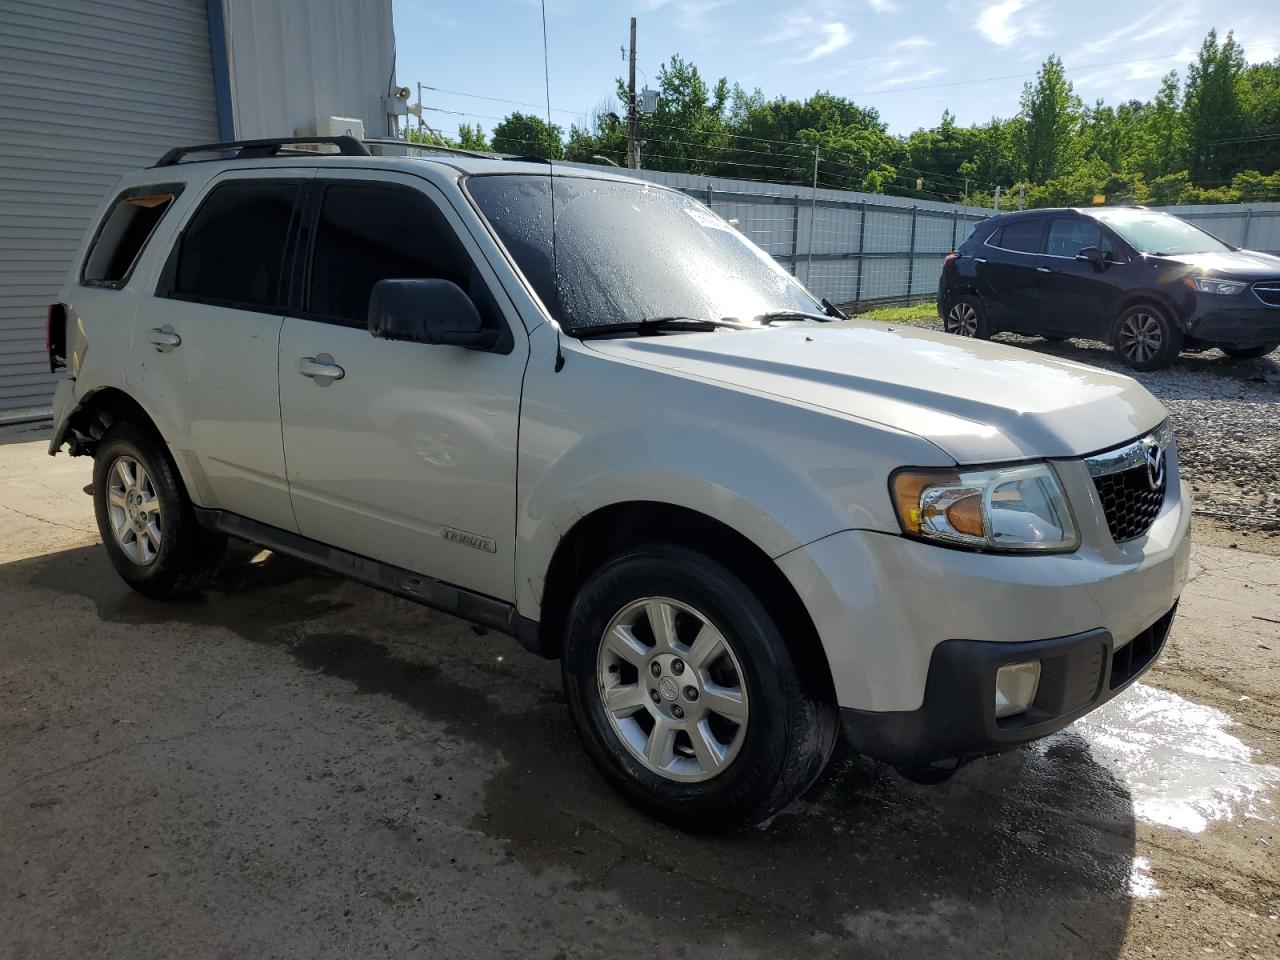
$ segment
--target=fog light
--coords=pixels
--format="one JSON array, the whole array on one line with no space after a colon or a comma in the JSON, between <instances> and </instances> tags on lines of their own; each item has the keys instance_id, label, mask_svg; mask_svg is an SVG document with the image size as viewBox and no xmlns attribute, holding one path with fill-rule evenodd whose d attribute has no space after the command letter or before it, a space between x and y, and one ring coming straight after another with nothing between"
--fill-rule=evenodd
<instances>
[{"instance_id":1,"label":"fog light","mask_svg":"<svg viewBox=\"0 0 1280 960\"><path fill-rule=\"evenodd\" d=\"M1000 667L996 676L995 717L1000 718L1015 715L1026 711L1035 699L1041 671L1041 662L1037 660L1010 664Z\"/></svg>"}]
</instances>

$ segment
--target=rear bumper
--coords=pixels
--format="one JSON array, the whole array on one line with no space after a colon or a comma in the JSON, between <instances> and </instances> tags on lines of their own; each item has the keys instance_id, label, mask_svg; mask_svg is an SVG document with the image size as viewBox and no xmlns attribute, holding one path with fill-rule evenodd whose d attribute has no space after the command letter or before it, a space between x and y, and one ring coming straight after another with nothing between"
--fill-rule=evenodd
<instances>
[{"instance_id":1,"label":"rear bumper","mask_svg":"<svg viewBox=\"0 0 1280 960\"><path fill-rule=\"evenodd\" d=\"M1149 669L1162 651L1177 605L1120 648L1108 630L1098 629L1056 638L1012 643L948 640L933 649L922 706L912 711L875 712L845 708L840 711L846 736L853 749L877 759L903 766L925 765L935 761L960 760L1003 751L1057 731L1113 697ZM1023 714L997 719L995 715L995 679L1000 665L1035 660L1041 662L1041 677L1033 703Z\"/></svg>"}]
</instances>

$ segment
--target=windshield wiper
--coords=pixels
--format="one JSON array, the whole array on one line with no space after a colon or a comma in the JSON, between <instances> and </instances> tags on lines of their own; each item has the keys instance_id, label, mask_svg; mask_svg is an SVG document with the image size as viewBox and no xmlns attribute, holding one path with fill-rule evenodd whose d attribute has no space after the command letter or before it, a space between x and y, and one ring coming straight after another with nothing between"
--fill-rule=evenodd
<instances>
[{"instance_id":1,"label":"windshield wiper","mask_svg":"<svg viewBox=\"0 0 1280 960\"><path fill-rule=\"evenodd\" d=\"M666 331L697 332L711 331L719 328L742 329L752 329L759 325L745 323L729 318L720 319L702 318L675 315L652 317L636 321L587 326L573 331L572 335L580 339L626 333L645 335Z\"/></svg>"},{"instance_id":2,"label":"windshield wiper","mask_svg":"<svg viewBox=\"0 0 1280 960\"><path fill-rule=\"evenodd\" d=\"M821 314L814 312L790 309L770 311L756 316L754 321L767 325L776 321L799 320L813 320L819 322L830 322L834 320L848 320L849 316L824 298L821 302L825 312Z\"/></svg>"}]
</instances>

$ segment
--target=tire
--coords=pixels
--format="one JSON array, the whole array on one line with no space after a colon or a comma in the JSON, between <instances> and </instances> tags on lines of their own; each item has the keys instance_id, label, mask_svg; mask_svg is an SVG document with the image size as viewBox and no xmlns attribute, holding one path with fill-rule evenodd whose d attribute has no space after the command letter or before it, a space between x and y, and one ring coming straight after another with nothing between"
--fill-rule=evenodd
<instances>
[{"instance_id":1,"label":"tire","mask_svg":"<svg viewBox=\"0 0 1280 960\"><path fill-rule=\"evenodd\" d=\"M1184 337L1182 331L1177 328L1164 310L1150 304L1136 304L1125 309L1116 319L1112 335L1112 346L1120 360L1131 368L1140 371L1151 371L1167 367L1175 361L1182 347Z\"/></svg>"},{"instance_id":2,"label":"tire","mask_svg":"<svg viewBox=\"0 0 1280 960\"><path fill-rule=\"evenodd\" d=\"M689 831L723 830L764 820L801 794L821 774L834 746L839 722L835 705L807 696L776 622L753 592L729 569L692 549L653 543L632 549L607 562L584 584L571 605L561 670L571 719L593 762L621 796L656 818ZM678 639L668 646L658 642L649 611L654 610L658 623L668 623ZM605 688L616 690L613 709L605 708ZM623 643L615 626L627 628L632 641ZM653 761L644 759L652 746Z\"/></svg>"},{"instance_id":3,"label":"tire","mask_svg":"<svg viewBox=\"0 0 1280 960\"><path fill-rule=\"evenodd\" d=\"M1263 345L1250 347L1232 347L1224 346L1220 347L1223 353L1234 359L1243 360L1248 360L1260 358L1266 356L1280 347L1280 343L1272 343Z\"/></svg>"},{"instance_id":4,"label":"tire","mask_svg":"<svg viewBox=\"0 0 1280 960\"><path fill-rule=\"evenodd\" d=\"M225 549L225 537L201 529L176 470L162 441L151 431L128 421L112 426L100 440L94 453L93 492L98 529L113 567L131 588L150 597L164 599L179 597L200 590L213 575Z\"/></svg>"},{"instance_id":5,"label":"tire","mask_svg":"<svg viewBox=\"0 0 1280 960\"><path fill-rule=\"evenodd\" d=\"M984 305L977 297L966 294L955 297L943 319L944 331L960 336L986 340L992 335Z\"/></svg>"}]
</instances>

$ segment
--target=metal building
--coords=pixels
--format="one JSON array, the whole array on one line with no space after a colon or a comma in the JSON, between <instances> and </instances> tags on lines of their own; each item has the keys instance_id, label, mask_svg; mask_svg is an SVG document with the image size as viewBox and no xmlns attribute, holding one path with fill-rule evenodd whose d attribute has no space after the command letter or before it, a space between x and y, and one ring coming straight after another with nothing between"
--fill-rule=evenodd
<instances>
[{"instance_id":1,"label":"metal building","mask_svg":"<svg viewBox=\"0 0 1280 960\"><path fill-rule=\"evenodd\" d=\"M391 0L0 0L0 422L44 416L52 391L44 340L45 312L71 267L71 258L91 217L120 174L151 164L170 146L228 139L315 132L320 127L358 120L367 136L384 136L391 130L395 81Z\"/></svg>"}]
</instances>

